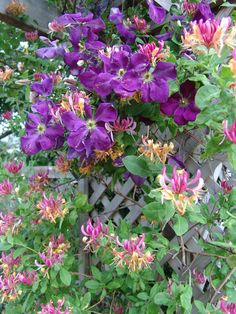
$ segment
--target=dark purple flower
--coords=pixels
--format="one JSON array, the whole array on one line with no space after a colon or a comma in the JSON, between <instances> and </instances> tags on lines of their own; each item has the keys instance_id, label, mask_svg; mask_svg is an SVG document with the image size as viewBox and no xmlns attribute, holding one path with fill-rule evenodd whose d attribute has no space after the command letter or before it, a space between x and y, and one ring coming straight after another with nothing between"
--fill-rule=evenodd
<instances>
[{"instance_id":1,"label":"dark purple flower","mask_svg":"<svg viewBox=\"0 0 236 314\"><path fill-rule=\"evenodd\" d=\"M36 50L36 54L39 58L44 59L52 59L58 57L63 57L64 53L65 53L66 43L63 43L58 45L58 40L52 41L45 37L40 37L40 39L49 47L46 47L40 48Z\"/></svg>"},{"instance_id":2,"label":"dark purple flower","mask_svg":"<svg viewBox=\"0 0 236 314\"><path fill-rule=\"evenodd\" d=\"M53 83L53 79L49 76L46 74L40 74L41 78L41 82L36 82L31 85L31 90L35 92L40 95L48 97L52 92L54 84Z\"/></svg>"},{"instance_id":3,"label":"dark purple flower","mask_svg":"<svg viewBox=\"0 0 236 314\"><path fill-rule=\"evenodd\" d=\"M26 135L21 138L21 146L23 151L28 155L32 155L36 154L41 151L46 151L55 148L59 147L63 142L63 138L64 130L62 126L58 124L56 124L49 113L50 112L49 103L46 101L40 101L32 107L35 113L29 113L28 116L29 121L26 124Z\"/></svg>"},{"instance_id":4,"label":"dark purple flower","mask_svg":"<svg viewBox=\"0 0 236 314\"><path fill-rule=\"evenodd\" d=\"M127 44L131 44L134 43L136 36L136 35L132 30L132 25L124 22L122 13L120 12L119 8L111 8L110 14L109 16L109 20L115 24L118 32L121 36L125 40Z\"/></svg>"},{"instance_id":5,"label":"dark purple flower","mask_svg":"<svg viewBox=\"0 0 236 314\"><path fill-rule=\"evenodd\" d=\"M171 33L169 32L168 32L154 36L156 37L156 39L164 41L170 39L171 37Z\"/></svg>"},{"instance_id":6,"label":"dark purple flower","mask_svg":"<svg viewBox=\"0 0 236 314\"><path fill-rule=\"evenodd\" d=\"M142 73L142 75L140 79L141 83L140 89L141 91L141 97L142 101L147 102L166 102L169 96L169 87L167 81L176 79L176 67L173 63L167 62L158 62L154 69L149 65L146 71Z\"/></svg>"},{"instance_id":7,"label":"dark purple flower","mask_svg":"<svg viewBox=\"0 0 236 314\"><path fill-rule=\"evenodd\" d=\"M160 104L160 108L161 112L169 116L174 116L174 120L177 124L181 125L185 125L190 121L195 121L197 116L200 112L200 110L195 104L195 93L196 95L195 83L188 80L187 79L180 87L180 92L173 95L165 102Z\"/></svg>"},{"instance_id":8,"label":"dark purple flower","mask_svg":"<svg viewBox=\"0 0 236 314\"><path fill-rule=\"evenodd\" d=\"M71 111L65 112L62 116L62 120L66 128L69 132L69 135L67 139L68 146L71 148L68 154L69 159L80 156L82 159L89 158L95 149L100 150L106 150L111 147L112 142L110 137L105 127L105 123L112 122L116 120L117 116L117 112L115 108L109 103L101 103L96 111L94 118L92 115L92 111L89 105L85 107L85 111L86 119L79 118L75 113Z\"/></svg>"},{"instance_id":9,"label":"dark purple flower","mask_svg":"<svg viewBox=\"0 0 236 314\"><path fill-rule=\"evenodd\" d=\"M214 19L214 15L211 10L209 3L207 0L202 0L197 6L197 10L193 18L193 20L197 20L198 21L202 19L204 21L208 20L209 19Z\"/></svg>"},{"instance_id":10,"label":"dark purple flower","mask_svg":"<svg viewBox=\"0 0 236 314\"><path fill-rule=\"evenodd\" d=\"M156 23L156 24L160 24L164 22L166 16L166 12L164 8L156 6L153 2L153 0L147 0L147 3L149 7L149 15L152 21Z\"/></svg>"},{"instance_id":11,"label":"dark purple flower","mask_svg":"<svg viewBox=\"0 0 236 314\"><path fill-rule=\"evenodd\" d=\"M146 179L146 177L144 177L138 176L133 174L128 171L126 171L123 175L124 179L127 180L130 178L133 181L136 186L140 186L143 185Z\"/></svg>"}]
</instances>

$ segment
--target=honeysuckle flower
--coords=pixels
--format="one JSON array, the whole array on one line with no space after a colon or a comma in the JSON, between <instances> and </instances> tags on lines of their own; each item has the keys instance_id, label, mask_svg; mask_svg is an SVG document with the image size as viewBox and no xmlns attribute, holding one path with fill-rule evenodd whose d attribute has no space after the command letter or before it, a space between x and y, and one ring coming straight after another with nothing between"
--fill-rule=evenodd
<instances>
[{"instance_id":1,"label":"honeysuckle flower","mask_svg":"<svg viewBox=\"0 0 236 314\"><path fill-rule=\"evenodd\" d=\"M57 218L62 218L67 214L68 210L67 208L64 208L65 202L66 204L65 199L64 199L59 195L54 199L53 195L51 193L48 198L44 193L42 198L39 202L37 206L41 219L49 220L50 222L55 223Z\"/></svg>"},{"instance_id":2,"label":"honeysuckle flower","mask_svg":"<svg viewBox=\"0 0 236 314\"><path fill-rule=\"evenodd\" d=\"M195 121L197 116L200 112L201 110L196 106L195 101L196 90L195 87L195 83L188 80L187 79L180 87L180 91L172 95L165 103L161 102L160 107L161 112L169 116L173 116L176 123L180 125L185 125L190 121Z\"/></svg>"},{"instance_id":3,"label":"honeysuckle flower","mask_svg":"<svg viewBox=\"0 0 236 314\"><path fill-rule=\"evenodd\" d=\"M0 184L0 196L8 195L11 194L12 190L12 185L9 180L8 178L7 180L3 180Z\"/></svg>"},{"instance_id":4,"label":"honeysuckle flower","mask_svg":"<svg viewBox=\"0 0 236 314\"><path fill-rule=\"evenodd\" d=\"M17 286L19 283L19 281L17 276L15 273L7 276L0 276L0 285L1 299L1 303L3 303L5 301L10 302L15 300L20 294L17 288Z\"/></svg>"},{"instance_id":5,"label":"honeysuckle flower","mask_svg":"<svg viewBox=\"0 0 236 314\"><path fill-rule=\"evenodd\" d=\"M188 182L189 177L189 173L182 169L178 171L175 165L173 171L171 179L166 174L166 167L163 167L162 174L158 176L158 180L161 187L160 190L162 194L162 201L166 200L170 200L174 205L177 211L180 215L184 215L187 208L189 205L190 207L193 202L197 202L201 197L202 192L203 192L202 188L204 187L204 181L201 176L201 172L202 171L198 170L195 177Z\"/></svg>"},{"instance_id":6,"label":"honeysuckle flower","mask_svg":"<svg viewBox=\"0 0 236 314\"><path fill-rule=\"evenodd\" d=\"M139 45L139 53L141 53L147 56L149 60L152 64L154 66L156 65L157 61L164 60L168 53L168 51L163 51L164 43L163 41L158 41L158 48L154 42L142 45Z\"/></svg>"},{"instance_id":7,"label":"honeysuckle flower","mask_svg":"<svg viewBox=\"0 0 236 314\"><path fill-rule=\"evenodd\" d=\"M234 143L235 145L236 143L236 119L230 127L228 130L228 121L226 120L224 120L223 125L224 129L224 133L228 140Z\"/></svg>"},{"instance_id":8,"label":"honeysuckle flower","mask_svg":"<svg viewBox=\"0 0 236 314\"><path fill-rule=\"evenodd\" d=\"M40 48L35 51L37 52L35 52L38 57L42 59L52 59L58 57L63 57L65 53L66 43L58 44L58 40L51 41L47 38L42 36L39 38L48 46L46 47Z\"/></svg>"},{"instance_id":9,"label":"honeysuckle flower","mask_svg":"<svg viewBox=\"0 0 236 314\"><path fill-rule=\"evenodd\" d=\"M47 246L43 252L39 252L38 254L41 259L43 262L43 264L39 263L36 259L35 264L41 271L47 275L48 274L48 270L54 266L55 264L59 264L62 263L65 254L69 248L70 246L69 242L65 241L64 237L63 235L59 235L58 239L53 236L51 238Z\"/></svg>"},{"instance_id":10,"label":"honeysuckle flower","mask_svg":"<svg viewBox=\"0 0 236 314\"><path fill-rule=\"evenodd\" d=\"M95 154L97 162L98 161L105 161L110 158L114 161L115 160L120 157L124 154L124 152L123 148L118 146L119 145L113 145L112 147L105 151L101 150L95 150Z\"/></svg>"},{"instance_id":11,"label":"honeysuckle flower","mask_svg":"<svg viewBox=\"0 0 236 314\"><path fill-rule=\"evenodd\" d=\"M113 310L114 314L123 314L124 312L124 308L122 304L117 305L119 304L114 304L112 307L112 312Z\"/></svg>"},{"instance_id":12,"label":"honeysuckle flower","mask_svg":"<svg viewBox=\"0 0 236 314\"><path fill-rule=\"evenodd\" d=\"M153 0L147 0L147 2L149 9L148 14L149 12L149 16L152 20L154 22L157 24L162 24L164 21L166 16L166 12L165 9L156 5L155 5Z\"/></svg>"},{"instance_id":13,"label":"honeysuckle flower","mask_svg":"<svg viewBox=\"0 0 236 314\"><path fill-rule=\"evenodd\" d=\"M222 180L220 185L222 189L224 194L230 194L232 192L233 188L233 186L229 184L226 180Z\"/></svg>"},{"instance_id":14,"label":"honeysuckle flower","mask_svg":"<svg viewBox=\"0 0 236 314\"><path fill-rule=\"evenodd\" d=\"M18 0L11 0L10 2L5 9L6 13L10 14L14 16L18 16L25 13L27 8L23 3Z\"/></svg>"},{"instance_id":15,"label":"honeysuckle flower","mask_svg":"<svg viewBox=\"0 0 236 314\"><path fill-rule=\"evenodd\" d=\"M141 33L145 33L148 29L147 21L145 19L141 18L137 17L139 16L134 16L132 20L132 21L134 25L136 30L140 31Z\"/></svg>"},{"instance_id":16,"label":"honeysuckle flower","mask_svg":"<svg viewBox=\"0 0 236 314\"><path fill-rule=\"evenodd\" d=\"M136 35L132 30L131 25L130 25L123 20L123 15L120 11L119 8L111 8L110 14L109 16L109 20L115 24L118 32L121 36L125 40L127 44L130 44L134 43L136 36Z\"/></svg>"},{"instance_id":17,"label":"honeysuckle flower","mask_svg":"<svg viewBox=\"0 0 236 314\"><path fill-rule=\"evenodd\" d=\"M63 155L59 155L55 161L55 165L58 171L62 173L66 173L70 170L71 162L64 157Z\"/></svg>"},{"instance_id":18,"label":"honeysuckle flower","mask_svg":"<svg viewBox=\"0 0 236 314\"><path fill-rule=\"evenodd\" d=\"M10 173L15 174L19 172L22 168L23 166L23 162L21 161L17 164L14 162L9 162L5 164L4 163L4 168Z\"/></svg>"},{"instance_id":19,"label":"honeysuckle flower","mask_svg":"<svg viewBox=\"0 0 236 314\"><path fill-rule=\"evenodd\" d=\"M1 255L0 263L0 267L3 271L4 274L7 275L11 273L18 265L19 267L20 261L21 263L21 258L19 257L14 258L13 253L13 251L11 251L10 254L7 255L3 252Z\"/></svg>"},{"instance_id":20,"label":"honeysuckle flower","mask_svg":"<svg viewBox=\"0 0 236 314\"><path fill-rule=\"evenodd\" d=\"M41 151L45 151L50 150L54 148L59 148L63 143L64 128L59 124L54 122L52 115L48 112L50 112L49 102L45 101L40 101L32 107L35 113L28 113L28 117L29 121L27 122L25 127L26 129L26 135L21 138L21 146L23 151L28 155L32 155L36 154Z\"/></svg>"},{"instance_id":21,"label":"honeysuckle flower","mask_svg":"<svg viewBox=\"0 0 236 314\"><path fill-rule=\"evenodd\" d=\"M207 49L214 48L218 55L220 56L224 45L232 46L233 42L231 38L233 36L233 32L235 32L234 27L229 35L227 32L231 24L231 17L224 17L221 21L217 20L208 20L204 22L203 20L195 21L190 23L191 29L190 31L184 30L184 35L182 36L182 40L185 48L187 49L191 48L195 52L199 52L199 46L205 46Z\"/></svg>"},{"instance_id":22,"label":"honeysuckle flower","mask_svg":"<svg viewBox=\"0 0 236 314\"><path fill-rule=\"evenodd\" d=\"M236 47L232 52L231 54L233 58L229 61L229 65L230 69L234 76L235 75L236 77Z\"/></svg>"},{"instance_id":23,"label":"honeysuckle flower","mask_svg":"<svg viewBox=\"0 0 236 314\"><path fill-rule=\"evenodd\" d=\"M28 271L24 271L17 274L17 279L18 277L19 282L25 285L32 285L36 280L37 282L38 277L36 271L34 270L29 271L28 269Z\"/></svg>"},{"instance_id":24,"label":"honeysuckle flower","mask_svg":"<svg viewBox=\"0 0 236 314\"><path fill-rule=\"evenodd\" d=\"M192 15L197 11L198 5L197 3L193 3L188 1L189 0L184 0L181 6L183 12L185 12L189 15Z\"/></svg>"},{"instance_id":25,"label":"honeysuckle flower","mask_svg":"<svg viewBox=\"0 0 236 314\"><path fill-rule=\"evenodd\" d=\"M47 97L48 96L51 94L54 86L53 82L53 78L46 74L42 73L40 74L41 82L36 82L31 85L31 90L35 92L40 95Z\"/></svg>"},{"instance_id":26,"label":"honeysuckle flower","mask_svg":"<svg viewBox=\"0 0 236 314\"><path fill-rule=\"evenodd\" d=\"M67 140L68 145L71 149L68 154L68 158L71 159L75 156L80 156L82 159L89 158L95 149L100 150L106 150L110 148L112 144L111 138L105 128L105 123L111 122L115 121L117 116L117 112L115 108L109 103L101 103L97 109L93 118L92 113L91 106L86 106L85 111L85 116L86 120L78 117L75 113L70 111L66 112L62 115L62 120L65 126L69 133Z\"/></svg>"},{"instance_id":27,"label":"honeysuckle flower","mask_svg":"<svg viewBox=\"0 0 236 314\"><path fill-rule=\"evenodd\" d=\"M138 271L149 266L154 260L154 256L148 251L145 252L145 244L144 240L145 238L145 234L143 234L139 237L135 237L128 240L124 240L123 244L120 242L118 237L116 238L116 242L118 246L117 248L113 248L112 253L114 256L114 262L118 267L122 267L127 266L129 270L133 272Z\"/></svg>"},{"instance_id":28,"label":"honeysuckle flower","mask_svg":"<svg viewBox=\"0 0 236 314\"><path fill-rule=\"evenodd\" d=\"M28 41L32 42L37 40L39 36L38 33L38 31L33 31L35 32L25 32L24 37L25 35L25 37Z\"/></svg>"},{"instance_id":29,"label":"honeysuckle flower","mask_svg":"<svg viewBox=\"0 0 236 314\"><path fill-rule=\"evenodd\" d=\"M99 218L97 218L97 221L93 223L91 219L88 220L86 224L81 226L81 230L82 234L86 237L83 237L83 241L86 245L84 249L87 250L94 251L99 247L100 243L100 238L104 237L108 235L108 227L107 225L103 225Z\"/></svg>"},{"instance_id":30,"label":"honeysuckle flower","mask_svg":"<svg viewBox=\"0 0 236 314\"><path fill-rule=\"evenodd\" d=\"M194 277L197 284L204 284L206 282L206 278L202 272L198 271L195 269L194 268L193 273Z\"/></svg>"},{"instance_id":31,"label":"honeysuckle flower","mask_svg":"<svg viewBox=\"0 0 236 314\"><path fill-rule=\"evenodd\" d=\"M144 155L150 159L151 161L156 162L156 161L165 164L168 156L172 153L173 153L174 147L174 145L171 141L168 145L167 143L162 144L162 143L158 141L159 142L154 143L154 141L144 136L142 136L142 146L139 147L138 151L143 155Z\"/></svg>"},{"instance_id":32,"label":"honeysuckle flower","mask_svg":"<svg viewBox=\"0 0 236 314\"><path fill-rule=\"evenodd\" d=\"M0 212L0 235L5 235L10 229L13 233L17 224L17 220L15 215L14 214L10 212L11 213L2 214L4 213Z\"/></svg>"},{"instance_id":33,"label":"honeysuckle flower","mask_svg":"<svg viewBox=\"0 0 236 314\"><path fill-rule=\"evenodd\" d=\"M46 305L42 304L41 305L41 310L36 313L40 314L71 314L71 312L68 307L67 305L63 311L62 308L64 304L64 299L57 301L57 306L55 306L54 307L53 302L51 299Z\"/></svg>"},{"instance_id":34,"label":"honeysuckle flower","mask_svg":"<svg viewBox=\"0 0 236 314\"><path fill-rule=\"evenodd\" d=\"M0 82L3 81L7 81L11 79L12 75L14 72L10 67L6 65L4 68L4 70L2 69L0 69Z\"/></svg>"},{"instance_id":35,"label":"honeysuckle flower","mask_svg":"<svg viewBox=\"0 0 236 314\"><path fill-rule=\"evenodd\" d=\"M65 28L64 25L62 25L55 20L54 20L48 24L48 29L49 27L50 31L55 32L63 32Z\"/></svg>"},{"instance_id":36,"label":"honeysuckle flower","mask_svg":"<svg viewBox=\"0 0 236 314\"><path fill-rule=\"evenodd\" d=\"M219 302L219 306L221 311L225 314L236 314L236 303L228 303L227 300L229 298L225 297L222 297Z\"/></svg>"},{"instance_id":37,"label":"honeysuckle flower","mask_svg":"<svg viewBox=\"0 0 236 314\"><path fill-rule=\"evenodd\" d=\"M2 113L2 117L6 120L11 120L12 118L12 112L10 111L6 111Z\"/></svg>"},{"instance_id":38,"label":"honeysuckle flower","mask_svg":"<svg viewBox=\"0 0 236 314\"><path fill-rule=\"evenodd\" d=\"M34 175L29 178L30 182L30 192L39 192L43 191L46 186L48 185L49 181L48 172L41 172Z\"/></svg>"},{"instance_id":39,"label":"honeysuckle flower","mask_svg":"<svg viewBox=\"0 0 236 314\"><path fill-rule=\"evenodd\" d=\"M118 118L112 124L110 123L106 123L105 126L107 130L111 133L113 140L113 134L112 132L122 133L125 132L129 134L135 134L136 123L133 119L132 117L128 117L121 120L121 118L119 115Z\"/></svg>"}]
</instances>

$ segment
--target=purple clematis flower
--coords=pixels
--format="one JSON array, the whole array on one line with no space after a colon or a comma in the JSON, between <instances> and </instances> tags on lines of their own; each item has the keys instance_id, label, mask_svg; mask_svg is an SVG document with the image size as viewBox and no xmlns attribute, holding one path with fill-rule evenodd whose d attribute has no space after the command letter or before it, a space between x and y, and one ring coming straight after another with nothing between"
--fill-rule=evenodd
<instances>
[{"instance_id":1,"label":"purple clematis flower","mask_svg":"<svg viewBox=\"0 0 236 314\"><path fill-rule=\"evenodd\" d=\"M205 21L209 19L214 19L214 15L211 10L209 3L207 0L203 0L197 4L197 10L193 18L193 20L194 20L198 21L202 19L204 21Z\"/></svg>"},{"instance_id":2,"label":"purple clematis flower","mask_svg":"<svg viewBox=\"0 0 236 314\"><path fill-rule=\"evenodd\" d=\"M62 126L58 124L56 124L49 113L50 110L49 105L50 102L46 101L38 101L33 107L34 113L29 113L28 116L29 121L26 124L26 135L21 138L21 146L23 151L28 155L32 155L36 154L41 151L47 151L52 149L57 148L63 144L63 140L64 130Z\"/></svg>"},{"instance_id":3,"label":"purple clematis flower","mask_svg":"<svg viewBox=\"0 0 236 314\"><path fill-rule=\"evenodd\" d=\"M132 31L132 27L126 23L124 22L122 13L120 12L119 8L111 8L110 14L109 16L109 20L115 24L118 32L121 36L125 40L127 44L131 44L134 43L136 36L136 34Z\"/></svg>"},{"instance_id":4,"label":"purple clematis flower","mask_svg":"<svg viewBox=\"0 0 236 314\"><path fill-rule=\"evenodd\" d=\"M40 95L48 97L52 92L54 84L53 83L53 78L47 75L47 74L42 73L40 74L41 80L41 82L36 82L31 85L31 90L35 92Z\"/></svg>"},{"instance_id":5,"label":"purple clematis flower","mask_svg":"<svg viewBox=\"0 0 236 314\"><path fill-rule=\"evenodd\" d=\"M201 111L195 104L195 96L196 94L195 83L188 80L187 79L180 87L180 92L173 95L165 102L160 104L160 108L161 112L169 116L174 116L174 120L177 124L181 125L185 125L190 121L195 121L197 116L200 112Z\"/></svg>"},{"instance_id":6,"label":"purple clematis flower","mask_svg":"<svg viewBox=\"0 0 236 314\"><path fill-rule=\"evenodd\" d=\"M147 0L147 3L149 7L149 15L152 21L159 25L160 23L161 25L164 21L166 16L166 12L164 8L156 6L153 2L153 0Z\"/></svg>"},{"instance_id":7,"label":"purple clematis flower","mask_svg":"<svg viewBox=\"0 0 236 314\"><path fill-rule=\"evenodd\" d=\"M112 122L116 120L117 116L117 112L115 108L109 103L101 103L96 111L96 112L93 118L92 114L92 110L90 105L85 106L85 113L86 119L79 118L71 111L65 112L62 116L62 120L66 128L70 132L67 141L68 145L70 148L68 155L68 159L79 157L82 159L89 159L89 158L95 149L100 150L106 150L110 148L112 143L111 138L107 131L105 127L105 123Z\"/></svg>"},{"instance_id":8,"label":"purple clematis flower","mask_svg":"<svg viewBox=\"0 0 236 314\"><path fill-rule=\"evenodd\" d=\"M48 38L41 36L40 39L49 47L40 48L36 50L36 54L39 58L44 59L52 59L58 57L63 57L64 53L65 53L66 43L63 43L58 45L58 40L52 41L51 42Z\"/></svg>"},{"instance_id":9,"label":"purple clematis flower","mask_svg":"<svg viewBox=\"0 0 236 314\"><path fill-rule=\"evenodd\" d=\"M158 62L155 68L154 68L149 64L145 72L143 72L140 78L141 85L140 87L141 93L141 97L142 101L147 102L166 102L169 96L169 87L167 81L176 79L176 68L175 64L168 62Z\"/></svg>"}]
</instances>

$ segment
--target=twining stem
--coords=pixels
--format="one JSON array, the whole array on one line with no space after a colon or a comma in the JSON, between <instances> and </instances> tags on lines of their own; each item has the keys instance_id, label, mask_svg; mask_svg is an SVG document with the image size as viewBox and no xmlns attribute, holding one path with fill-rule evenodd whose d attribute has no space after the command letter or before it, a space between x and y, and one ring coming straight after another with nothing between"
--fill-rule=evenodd
<instances>
[{"instance_id":1,"label":"twining stem","mask_svg":"<svg viewBox=\"0 0 236 314\"><path fill-rule=\"evenodd\" d=\"M215 298L216 298L217 294L219 294L224 285L225 285L230 278L236 270L236 267L235 267L231 269L228 273L224 279L218 287L214 293L210 301L210 305L211 304L213 303Z\"/></svg>"}]
</instances>

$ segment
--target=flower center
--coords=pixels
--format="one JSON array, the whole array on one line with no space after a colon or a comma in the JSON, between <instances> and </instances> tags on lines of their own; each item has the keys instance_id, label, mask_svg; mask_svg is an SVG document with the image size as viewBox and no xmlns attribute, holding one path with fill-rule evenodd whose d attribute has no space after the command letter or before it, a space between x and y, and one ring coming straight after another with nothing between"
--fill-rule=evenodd
<instances>
[{"instance_id":1,"label":"flower center","mask_svg":"<svg viewBox=\"0 0 236 314\"><path fill-rule=\"evenodd\" d=\"M152 73L148 72L145 73L143 79L144 77L144 82L147 83L151 82L153 78L153 77Z\"/></svg>"},{"instance_id":2,"label":"flower center","mask_svg":"<svg viewBox=\"0 0 236 314\"><path fill-rule=\"evenodd\" d=\"M125 73L125 71L122 67L122 69L119 69L117 73L117 76L120 78L122 78Z\"/></svg>"},{"instance_id":3,"label":"flower center","mask_svg":"<svg viewBox=\"0 0 236 314\"><path fill-rule=\"evenodd\" d=\"M39 124L37 127L38 134L44 134L46 129L46 126L43 124Z\"/></svg>"},{"instance_id":4,"label":"flower center","mask_svg":"<svg viewBox=\"0 0 236 314\"><path fill-rule=\"evenodd\" d=\"M180 102L180 106L183 107L187 105L188 104L188 100L184 98L182 98Z\"/></svg>"},{"instance_id":5,"label":"flower center","mask_svg":"<svg viewBox=\"0 0 236 314\"><path fill-rule=\"evenodd\" d=\"M96 125L95 121L93 120L88 120L87 124L86 124L88 129L94 129Z\"/></svg>"}]
</instances>

